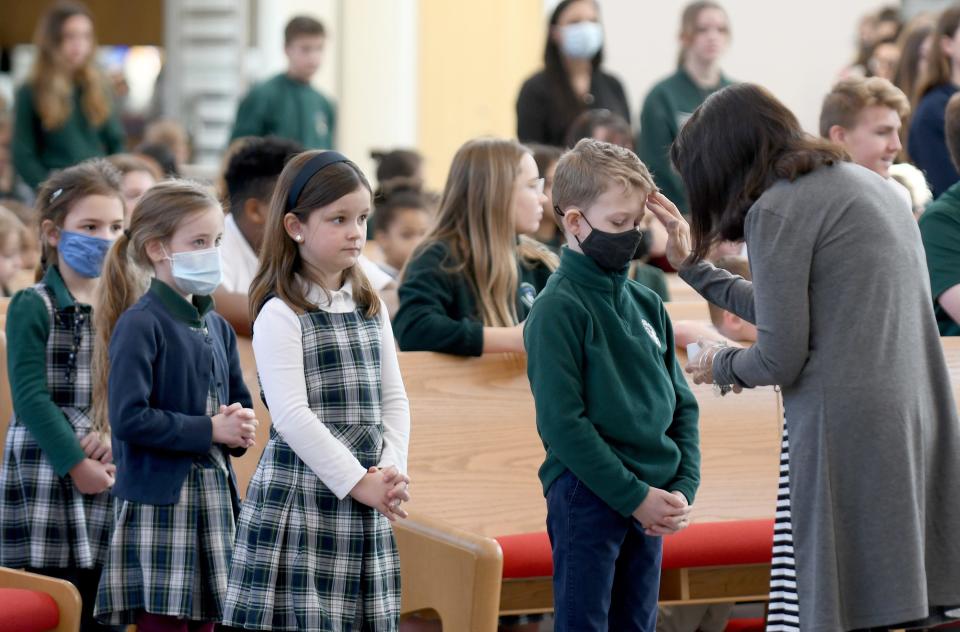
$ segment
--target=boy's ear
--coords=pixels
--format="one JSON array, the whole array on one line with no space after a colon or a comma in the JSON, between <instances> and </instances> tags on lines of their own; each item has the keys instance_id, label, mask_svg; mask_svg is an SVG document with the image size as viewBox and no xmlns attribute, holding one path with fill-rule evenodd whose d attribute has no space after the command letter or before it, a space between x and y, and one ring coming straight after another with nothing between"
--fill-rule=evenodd
<instances>
[{"instance_id":1,"label":"boy's ear","mask_svg":"<svg viewBox=\"0 0 960 632\"><path fill-rule=\"evenodd\" d=\"M255 198L247 198L244 202L242 208L242 213L244 218L257 225L261 225L265 224L269 207L268 205Z\"/></svg>"},{"instance_id":2,"label":"boy's ear","mask_svg":"<svg viewBox=\"0 0 960 632\"><path fill-rule=\"evenodd\" d=\"M829 133L829 139L832 143L837 144L843 145L845 142L846 133L846 129L839 125L834 125L829 128L828 135Z\"/></svg>"},{"instance_id":3,"label":"boy's ear","mask_svg":"<svg viewBox=\"0 0 960 632\"><path fill-rule=\"evenodd\" d=\"M567 208L562 218L563 229L578 237L582 229L583 217L583 211L578 207L572 206Z\"/></svg>"}]
</instances>

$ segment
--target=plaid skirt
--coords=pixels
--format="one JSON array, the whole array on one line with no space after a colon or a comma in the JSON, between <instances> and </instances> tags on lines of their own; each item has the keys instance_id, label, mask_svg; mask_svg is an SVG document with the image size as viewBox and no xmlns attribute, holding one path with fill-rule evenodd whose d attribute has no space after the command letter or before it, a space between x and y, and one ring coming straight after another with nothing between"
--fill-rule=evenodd
<instances>
[{"instance_id":1,"label":"plaid skirt","mask_svg":"<svg viewBox=\"0 0 960 632\"><path fill-rule=\"evenodd\" d=\"M400 597L399 559L390 523L385 517L349 497L339 500L299 458L274 430L253 478L239 518L237 539L227 590L224 625L247 629L392 632L398 629ZM364 466L375 464L381 445L380 426L354 424L328 425L332 432L354 451Z\"/></svg>"},{"instance_id":2,"label":"plaid skirt","mask_svg":"<svg viewBox=\"0 0 960 632\"><path fill-rule=\"evenodd\" d=\"M14 418L8 430L0 477L0 566L16 568L96 568L104 563L114 524L115 500L108 491L95 495L83 495L75 486L70 476L60 477L48 462L29 430ZM89 433L90 421L81 409L62 408L80 438Z\"/></svg>"},{"instance_id":3,"label":"plaid skirt","mask_svg":"<svg viewBox=\"0 0 960 632\"><path fill-rule=\"evenodd\" d=\"M112 625L134 624L140 611L198 621L219 621L223 611L223 601L235 532L232 493L225 457L220 447L215 445L209 454L196 459L183 485L178 502L172 505L152 505L123 500L118 511L116 527L101 578L94 615L104 623Z\"/></svg>"}]
</instances>

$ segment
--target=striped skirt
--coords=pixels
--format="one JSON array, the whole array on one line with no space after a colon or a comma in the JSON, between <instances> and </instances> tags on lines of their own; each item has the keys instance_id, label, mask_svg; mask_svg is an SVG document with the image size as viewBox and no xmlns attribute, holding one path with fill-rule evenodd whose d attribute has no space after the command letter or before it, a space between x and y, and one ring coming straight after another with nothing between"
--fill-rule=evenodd
<instances>
[{"instance_id":1,"label":"striped skirt","mask_svg":"<svg viewBox=\"0 0 960 632\"><path fill-rule=\"evenodd\" d=\"M781 451L779 483L775 523L768 613L766 627L767 632L800 632L799 607L792 530L789 475L789 441L786 420L784 424Z\"/></svg>"}]
</instances>

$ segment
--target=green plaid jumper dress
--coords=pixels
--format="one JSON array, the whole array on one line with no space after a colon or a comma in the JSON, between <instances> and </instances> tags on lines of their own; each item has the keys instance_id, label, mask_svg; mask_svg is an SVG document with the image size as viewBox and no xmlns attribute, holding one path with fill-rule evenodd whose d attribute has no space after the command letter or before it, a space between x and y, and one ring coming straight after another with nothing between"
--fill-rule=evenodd
<instances>
[{"instance_id":1,"label":"green plaid jumper dress","mask_svg":"<svg viewBox=\"0 0 960 632\"><path fill-rule=\"evenodd\" d=\"M302 461L274 429L242 505L227 594L224 624L245 629L390 632L398 629L400 594L399 560L390 522L376 511L350 498L338 499ZM378 317L367 318L358 310L346 313L331 313L318 310L300 315L306 388L310 408L335 437L349 448L365 468L378 465L383 445L383 428L381 416L381 323Z\"/></svg>"},{"instance_id":2,"label":"green plaid jumper dress","mask_svg":"<svg viewBox=\"0 0 960 632\"><path fill-rule=\"evenodd\" d=\"M47 460L31 433L14 413L7 434L0 481L0 566L18 568L96 568L103 564L113 528L115 502L108 490L96 495L81 495L69 475L61 478ZM44 283L39 283L23 291L34 292L42 298L50 317L50 331L46 346L46 386L52 401L60 408L79 439L90 432L92 421L90 417L92 390L91 362L95 335L90 306L80 304L59 308L53 290Z\"/></svg>"},{"instance_id":3,"label":"green plaid jumper dress","mask_svg":"<svg viewBox=\"0 0 960 632\"><path fill-rule=\"evenodd\" d=\"M222 615L224 594L235 533L234 505L237 492L231 481L226 454L221 444L213 444L209 453L196 457L181 490L178 502L171 505L153 505L123 500L117 512L117 524L101 579L94 615L102 622L113 625L134 624L140 611L198 621L219 621ZM211 379L206 410L208 416L218 415L220 405L211 366ZM195 329L200 337L208 335L205 329Z\"/></svg>"}]
</instances>

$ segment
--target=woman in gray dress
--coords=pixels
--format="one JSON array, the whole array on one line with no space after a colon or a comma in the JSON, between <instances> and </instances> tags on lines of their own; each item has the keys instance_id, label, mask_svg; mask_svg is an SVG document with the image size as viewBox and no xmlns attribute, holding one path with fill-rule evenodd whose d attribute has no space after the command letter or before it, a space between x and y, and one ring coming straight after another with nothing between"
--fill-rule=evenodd
<instances>
[{"instance_id":1,"label":"woman in gray dress","mask_svg":"<svg viewBox=\"0 0 960 632\"><path fill-rule=\"evenodd\" d=\"M647 205L669 231L668 256L684 280L710 301L757 325L758 341L751 349L711 348L689 368L697 380L741 388L779 384L783 394L786 423L778 505L768 630L840 631L924 626L950 619L960 602L960 426L933 312L919 232L913 218L901 212L882 177L846 161L840 150L805 135L793 114L762 87L742 83L716 92L691 116L670 151L690 198L691 226L662 194L652 195ZM753 283L716 268L703 259L716 240L743 240L748 244Z\"/></svg>"}]
</instances>

